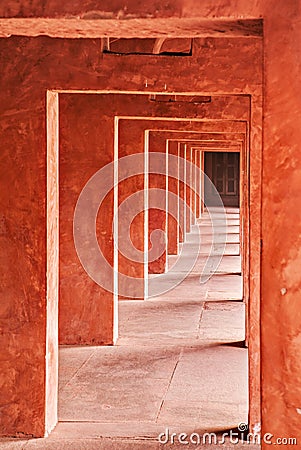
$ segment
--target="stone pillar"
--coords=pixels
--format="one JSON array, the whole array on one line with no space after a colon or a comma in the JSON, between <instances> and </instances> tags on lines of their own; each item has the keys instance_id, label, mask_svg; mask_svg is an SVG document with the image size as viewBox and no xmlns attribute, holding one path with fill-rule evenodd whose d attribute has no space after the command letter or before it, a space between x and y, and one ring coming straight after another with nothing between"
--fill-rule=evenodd
<instances>
[{"instance_id":1,"label":"stone pillar","mask_svg":"<svg viewBox=\"0 0 301 450\"><path fill-rule=\"evenodd\" d=\"M190 211L192 204L192 190L190 186L191 186L192 174L192 169L191 165L192 159L192 151L190 147L188 145L184 144L184 145L186 149L186 198L185 196L186 204L186 232L189 233L191 229L192 216Z\"/></svg>"},{"instance_id":2,"label":"stone pillar","mask_svg":"<svg viewBox=\"0 0 301 450\"><path fill-rule=\"evenodd\" d=\"M201 198L201 207L200 214L202 214L204 212L205 208L205 175L204 177L205 171L205 163L204 165L205 159L205 153L204 151L200 151L200 158L201 176L201 185L200 187L202 195Z\"/></svg>"},{"instance_id":3,"label":"stone pillar","mask_svg":"<svg viewBox=\"0 0 301 450\"><path fill-rule=\"evenodd\" d=\"M180 179L179 184L179 196L182 200L179 204L179 242L182 243L185 241L186 229L186 210L185 206L186 198L186 162L185 164L186 158L186 148L185 144L180 143L179 148L179 154L180 158L179 165L179 175Z\"/></svg>"},{"instance_id":4,"label":"stone pillar","mask_svg":"<svg viewBox=\"0 0 301 450\"><path fill-rule=\"evenodd\" d=\"M192 166L191 171L192 171L191 176L191 183L192 187L191 192L191 202L192 218L191 222L193 226L195 224L196 212L196 154L193 148L190 145L191 157Z\"/></svg>"},{"instance_id":5,"label":"stone pillar","mask_svg":"<svg viewBox=\"0 0 301 450\"><path fill-rule=\"evenodd\" d=\"M167 166L168 156L166 142L164 143L163 147L157 146L153 135L150 135L149 140L149 188L150 190L149 197L148 220L150 244L155 252L160 255L155 259L152 255L153 262L149 260L148 267L149 274L157 274L165 272L167 259L167 216L166 205L167 171ZM165 200L160 207L165 209L152 208L152 198L155 202ZM156 193L151 192L151 189L157 189L165 192L159 191ZM158 161L153 153L160 153ZM164 171L164 175L160 173ZM153 231L155 233L152 238ZM161 157L165 154L164 158Z\"/></svg>"},{"instance_id":6,"label":"stone pillar","mask_svg":"<svg viewBox=\"0 0 301 450\"><path fill-rule=\"evenodd\" d=\"M177 173L178 177L174 178L167 176L168 183L167 196L169 192L175 195L169 197L168 202L168 225L167 229L168 233L168 254L172 255L176 255L178 252L179 234L179 168L179 150L177 141L168 142L168 146L167 148L169 157L168 162L168 170L170 171L172 164L173 166L173 172ZM171 210L177 213L175 217L170 214L169 213ZM170 158L171 154L174 158ZM175 158L176 156L177 160Z\"/></svg>"},{"instance_id":7,"label":"stone pillar","mask_svg":"<svg viewBox=\"0 0 301 450\"><path fill-rule=\"evenodd\" d=\"M195 149L196 161L196 218L200 218L201 214L201 166L201 162L200 158L201 154L200 150Z\"/></svg>"},{"instance_id":8,"label":"stone pillar","mask_svg":"<svg viewBox=\"0 0 301 450\"><path fill-rule=\"evenodd\" d=\"M95 283L86 272L79 259L73 240L73 222L75 207L82 190L91 177L99 170L107 164L113 162L113 118L103 118L101 127L99 127L99 117L103 115L101 99L97 96L66 94L62 94L60 100L60 273L59 332L59 339L61 344L107 345L114 343L113 328L113 310L114 306L113 285L113 271L106 274L110 287L111 293ZM113 210L113 191L108 178L108 195L100 206L96 222L96 230L98 241L101 251L109 263L113 268L113 238L112 234ZM90 249L91 259L94 250Z\"/></svg>"},{"instance_id":9,"label":"stone pillar","mask_svg":"<svg viewBox=\"0 0 301 450\"><path fill-rule=\"evenodd\" d=\"M123 169L124 180L119 182L118 191L118 201L119 207L125 200L129 202L127 207L123 211L123 217L119 217L119 236L118 240L119 250L118 263L120 292L132 292L134 298L139 299L144 299L145 289L145 263L144 259L145 245L145 220L147 220L147 215L143 212L144 208L145 170L143 158L145 141L143 132L135 120L119 120L118 147L118 155L119 159L127 156L138 154L142 155L142 159L136 160L134 168L129 164L128 168ZM128 234L134 249L139 250L135 255L131 255L129 244L125 245L125 251L120 251L123 242ZM133 213L133 207L136 207L140 211L135 217ZM141 285L136 284L136 279L141 279ZM140 172L136 175L133 175L134 171ZM139 197L132 197L139 193ZM125 298L121 294L120 298ZM123 279L123 275L127 277Z\"/></svg>"}]
</instances>

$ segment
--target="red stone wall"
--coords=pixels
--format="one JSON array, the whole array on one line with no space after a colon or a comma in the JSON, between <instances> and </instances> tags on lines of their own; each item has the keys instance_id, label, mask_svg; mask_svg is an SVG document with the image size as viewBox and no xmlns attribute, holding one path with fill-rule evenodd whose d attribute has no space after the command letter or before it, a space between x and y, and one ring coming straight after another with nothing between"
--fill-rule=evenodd
<instances>
[{"instance_id":1,"label":"red stone wall","mask_svg":"<svg viewBox=\"0 0 301 450\"><path fill-rule=\"evenodd\" d=\"M206 133L220 132L222 136L228 132L230 136L234 136L238 133L246 131L246 122L242 121L219 120L221 121L206 120L206 115L210 117L210 109L206 108L204 115L204 120L196 118L179 120L177 114L177 107L169 112L162 110L161 116L167 115L171 116L175 115L174 120L146 119L140 120L134 117L120 119L119 143L120 157L129 154L133 151L143 154L145 141L145 130L151 130L149 135L156 130L163 132L170 129L188 131L186 132L202 131L206 139ZM132 276L133 272L137 276L143 277L144 271L142 262L132 262L119 255L119 267L121 272ZM125 196L130 195L143 188L143 177L135 177L134 183L130 178L126 183L127 188L123 182L123 189L124 194L120 193L119 201L123 200ZM165 214L159 214L155 213L150 216L149 228L150 232L156 229L160 229L165 230ZM134 240L138 248L143 248L143 236L141 232L143 229L143 215L141 215L139 221L135 220L135 232L133 232ZM164 252L161 257L152 264L151 271L159 270L163 271L165 266L166 256L166 252ZM157 176L153 175L151 179L154 187L156 178L160 181L161 188L165 187L165 181L162 182L161 175ZM191 107L186 106L185 115L191 116ZM162 147L162 138L158 149L165 151L165 146ZM153 144L150 137L150 143L156 148L154 140ZM153 150L151 144L149 150ZM231 114L235 114L233 110ZM168 132L166 134L168 138ZM193 113L194 107L192 109Z\"/></svg>"},{"instance_id":2,"label":"red stone wall","mask_svg":"<svg viewBox=\"0 0 301 450\"><path fill-rule=\"evenodd\" d=\"M220 146L234 151L240 151L242 147L246 149L246 135L242 133L221 133L223 126L215 128L221 131L214 133L183 131L174 123L169 131L159 130L150 130L150 142L153 142L156 146L164 151L167 141L169 146L169 152L176 154L178 151L178 144L186 143L189 150L196 146L200 146L212 148ZM177 248L178 238L182 243L183 223L182 213L180 205L179 212L181 212L178 218L179 230L175 232L177 225L175 220L169 215L168 232L168 254L177 254ZM177 182L169 176L169 192L179 193L180 185L183 192L184 187L181 181ZM232 113L232 118L239 118L241 113L243 117L248 117L249 102L247 102L245 110L239 110L234 107ZM230 118L230 112L229 110L226 117ZM198 167L200 167L200 160L198 160ZM239 145L234 147L234 145Z\"/></svg>"},{"instance_id":3,"label":"red stone wall","mask_svg":"<svg viewBox=\"0 0 301 450\"><path fill-rule=\"evenodd\" d=\"M301 112L301 102L299 94L301 33L300 24L301 13L300 3L295 1L277 2L277 8L273 8L273 2L268 1L266 7L265 36L265 101L264 124L263 181L262 240L262 305L261 309L262 337L262 375L263 429L278 436L296 437L301 443L301 417L300 413L301 395L300 377L301 351L300 339L301 333L300 295L301 289L300 271L301 261L301 222L300 209L301 157L300 148L301 130L300 126Z\"/></svg>"},{"instance_id":4,"label":"red stone wall","mask_svg":"<svg viewBox=\"0 0 301 450\"><path fill-rule=\"evenodd\" d=\"M1 78L1 100L2 116L0 124L1 136L1 191L7 194L0 199L3 213L1 238L5 249L1 254L4 266L2 286L5 291L3 321L9 321L3 349L10 349L3 357L5 373L2 392L5 418L3 433L15 433L21 430L25 433L42 434L44 429L43 412L45 406L40 394L44 392L46 295L45 258L46 234L45 217L45 92L47 88L142 89L147 78L150 89L163 89L165 84L170 88L181 90L185 86L204 92L251 92L261 79L259 41L248 48L251 39L219 39L217 43L210 39L205 39L199 55L191 62L188 75L181 62L162 59L160 71L155 70L149 59L141 57L136 68L131 58L127 68L120 59L102 58L99 54L100 41L63 41L45 38L12 38L0 42L1 60L6 69ZM147 10L150 14L191 17L264 17L265 44L265 65L264 144L263 159L262 272L262 406L264 430L278 435L300 436L300 415L301 393L299 387L301 318L299 312L300 278L296 269L300 264L300 208L296 207L301 179L300 170L300 127L298 121L301 107L299 95L300 13L299 1L293 0L281 1L263 0L203 1L183 0L170 9L152 3ZM98 3L73 3L68 11L56 2L36 3L14 0L6 2L1 12L1 16L45 16L70 14L81 15L98 9ZM129 12L138 15L145 6L138 2L127 2ZM123 5L109 3L101 7L117 16ZM260 254L258 235L260 223L253 218L251 225L256 232L255 251ZM236 56L230 63L228 49ZM193 80L190 76L195 70L199 77ZM35 386L33 400L31 389L27 386ZM174 80L170 80L170 73L174 73ZM11 378L12 366L15 376Z\"/></svg>"},{"instance_id":5,"label":"red stone wall","mask_svg":"<svg viewBox=\"0 0 301 450\"><path fill-rule=\"evenodd\" d=\"M79 196L86 183L95 173L107 164L113 162L113 134L114 116L108 96L73 94L61 94L59 107L60 115L60 165L59 172L60 194L60 285L59 308L59 340L61 344L113 344L113 278L111 274L111 292L107 292L92 280L85 271L78 258L73 239L73 220L75 207ZM113 212L113 191L108 188L108 195L100 207L97 218L97 235L100 249L111 266L113 266L112 226Z\"/></svg>"},{"instance_id":6,"label":"red stone wall","mask_svg":"<svg viewBox=\"0 0 301 450\"><path fill-rule=\"evenodd\" d=\"M175 214L167 214L167 253L170 255L174 255L178 254L180 238L180 234L183 234L183 230L181 229L180 212L179 192L180 180L180 153L179 146L177 141L171 141L167 140L168 164L168 172L177 173L177 179L167 175L168 179L168 192L173 194L178 198L172 197L168 198L168 213L171 209L175 210ZM178 157L177 165L175 157Z\"/></svg>"},{"instance_id":7,"label":"red stone wall","mask_svg":"<svg viewBox=\"0 0 301 450\"><path fill-rule=\"evenodd\" d=\"M0 17L7 17L80 17L86 19L98 19L147 17L152 16L168 17L179 16L182 8L181 1L175 0L171 3L165 3L158 0L148 3L143 0L127 1L126 3L121 0L102 1L101 5L93 0L84 1L76 0L72 1L72 3L66 2L63 3L58 0L54 0L42 3L38 0L35 0L30 3L25 0L14 0L0 6Z\"/></svg>"}]
</instances>

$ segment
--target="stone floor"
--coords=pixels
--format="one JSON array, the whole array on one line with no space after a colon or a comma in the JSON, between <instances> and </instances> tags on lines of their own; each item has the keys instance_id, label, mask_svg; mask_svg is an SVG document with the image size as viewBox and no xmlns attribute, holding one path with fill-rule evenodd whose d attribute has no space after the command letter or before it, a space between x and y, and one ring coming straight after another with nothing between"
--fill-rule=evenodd
<instances>
[{"instance_id":1,"label":"stone floor","mask_svg":"<svg viewBox=\"0 0 301 450\"><path fill-rule=\"evenodd\" d=\"M230 224L226 238L236 246L225 253L216 274L204 285L200 284L199 273L204 265L206 258L202 252L189 276L174 289L160 296L144 301L122 301L119 308L120 320L120 335L117 345L113 347L60 347L59 423L51 435L46 439L0 441L0 449L75 449L116 449L137 450L167 448L217 448L212 445L180 444L177 440L178 433L195 433L214 432L221 433L248 421L248 404L247 349L235 344L244 340L244 305L242 301L241 262L237 250L239 246L239 213L232 209L226 213ZM209 242L208 218L206 214L192 229L188 237L188 246L183 245L182 257L189 258L189 245L195 245L197 226L205 240ZM157 437L167 429L177 434L174 443L160 444ZM244 444L234 445L229 443L219 446L224 449L246 448ZM176 257L169 257L169 266L173 265ZM248 444L247 449L259 448Z\"/></svg>"}]
</instances>

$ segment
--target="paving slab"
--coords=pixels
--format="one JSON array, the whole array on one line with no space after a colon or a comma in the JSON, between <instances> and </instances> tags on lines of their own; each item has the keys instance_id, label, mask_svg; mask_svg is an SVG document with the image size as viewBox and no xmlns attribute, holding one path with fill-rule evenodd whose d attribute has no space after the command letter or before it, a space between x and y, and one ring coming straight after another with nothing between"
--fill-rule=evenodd
<instances>
[{"instance_id":1,"label":"paving slab","mask_svg":"<svg viewBox=\"0 0 301 450\"><path fill-rule=\"evenodd\" d=\"M80 346L60 346L59 357L60 376L59 379L59 392L76 373L81 366L89 359L96 349L98 347Z\"/></svg>"},{"instance_id":2,"label":"paving slab","mask_svg":"<svg viewBox=\"0 0 301 450\"><path fill-rule=\"evenodd\" d=\"M199 338L205 340L223 342L241 342L245 340L245 328L244 324L245 318L245 304L241 302L209 302L205 304L199 330Z\"/></svg>"},{"instance_id":3,"label":"paving slab","mask_svg":"<svg viewBox=\"0 0 301 450\"><path fill-rule=\"evenodd\" d=\"M170 430L174 429L175 423L179 427L184 431L188 429L191 430L195 430L199 424L199 419L201 408L200 401L191 402L193 401L185 401L185 398L178 400L174 400L166 399L162 405L161 409L156 422L162 426L162 432L166 427Z\"/></svg>"},{"instance_id":4,"label":"paving slab","mask_svg":"<svg viewBox=\"0 0 301 450\"><path fill-rule=\"evenodd\" d=\"M244 405L248 387L247 368L248 361L247 354L247 349L228 346L223 346L217 345L199 349L184 349L175 371L167 394L164 400L178 400L204 403L207 402L215 402L219 406L223 403L239 405L241 403ZM214 416L211 416L212 423L214 426Z\"/></svg>"},{"instance_id":5,"label":"paving slab","mask_svg":"<svg viewBox=\"0 0 301 450\"><path fill-rule=\"evenodd\" d=\"M122 372L117 376L104 375L97 377L96 372L87 367L63 389L59 405L59 420L64 421L88 421L111 422L112 420L118 422L131 422L141 420L150 421L155 420L162 401L169 384L169 379L155 379L144 377L125 377Z\"/></svg>"},{"instance_id":6,"label":"paving slab","mask_svg":"<svg viewBox=\"0 0 301 450\"><path fill-rule=\"evenodd\" d=\"M233 234L238 234L240 233L240 229L239 225L227 225L226 230L225 227L218 224L214 226L214 234L219 235L219 234L224 236L226 234L227 236ZM191 234L196 234L201 233L202 237L208 234L211 235L213 234L213 230L212 226L208 221L208 223L201 224L203 225L198 224L199 228L199 232L196 228L193 227L192 231L191 229Z\"/></svg>"},{"instance_id":7,"label":"paving slab","mask_svg":"<svg viewBox=\"0 0 301 450\"><path fill-rule=\"evenodd\" d=\"M196 333L203 305L201 302L191 301L186 298L179 299L178 294L174 293L143 302L138 301L130 304L126 301L119 303L120 321L120 338L127 337L136 337L141 338L143 337L156 338L158 343L167 338L182 336L190 337ZM172 295L176 296L177 300L174 302L170 301Z\"/></svg>"},{"instance_id":8,"label":"paving slab","mask_svg":"<svg viewBox=\"0 0 301 450\"><path fill-rule=\"evenodd\" d=\"M201 246L200 246L194 242L188 242L186 243L185 244L185 251L183 246L183 250L188 253L194 253L198 251L199 249L199 254L202 255L206 255L211 254L213 249L214 250L214 254L225 255L239 255L240 253L240 245L238 244L231 244L233 243L227 244L229 243L223 244L222 242L214 244L214 249L211 248L213 244L201 244Z\"/></svg>"},{"instance_id":9,"label":"paving slab","mask_svg":"<svg viewBox=\"0 0 301 450\"><path fill-rule=\"evenodd\" d=\"M233 274L241 274L241 255L232 256L224 255L221 259L219 264L214 273ZM191 274L197 273L201 274L208 258L208 256L199 256L196 261L194 266L191 272ZM168 268L171 269L176 262L180 256L178 255L172 255L168 257ZM189 255L181 255L181 258L183 258L183 265L190 259Z\"/></svg>"},{"instance_id":10,"label":"paving slab","mask_svg":"<svg viewBox=\"0 0 301 450\"><path fill-rule=\"evenodd\" d=\"M26 450L97 450L156 450L160 447L156 440L149 441L147 440L124 440L122 439L114 440L106 438L102 439L76 439L72 438L70 439L47 440L41 439L32 441L27 445Z\"/></svg>"},{"instance_id":11,"label":"paving slab","mask_svg":"<svg viewBox=\"0 0 301 450\"><path fill-rule=\"evenodd\" d=\"M223 216L211 218L209 216L196 219L195 224L192 225L198 225L201 229L208 226L212 226L213 223L218 226L224 227L225 223L227 227L228 228L234 226L239 226L240 224L240 216L238 215L234 215L228 214L227 213L226 218ZM233 220L236 223L232 223Z\"/></svg>"},{"instance_id":12,"label":"paving slab","mask_svg":"<svg viewBox=\"0 0 301 450\"><path fill-rule=\"evenodd\" d=\"M7 438L0 439L0 449L3 450L22 450L28 445L29 441L27 439Z\"/></svg>"},{"instance_id":13,"label":"paving slab","mask_svg":"<svg viewBox=\"0 0 301 450\"><path fill-rule=\"evenodd\" d=\"M229 274L213 275L205 285L207 288L207 300L242 300L243 296L243 277L239 275Z\"/></svg>"}]
</instances>

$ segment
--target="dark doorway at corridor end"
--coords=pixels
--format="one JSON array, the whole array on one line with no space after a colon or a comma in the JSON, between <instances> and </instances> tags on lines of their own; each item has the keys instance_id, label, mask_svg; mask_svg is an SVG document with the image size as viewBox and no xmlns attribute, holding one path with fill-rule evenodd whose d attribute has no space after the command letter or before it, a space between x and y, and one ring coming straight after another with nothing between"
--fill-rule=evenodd
<instances>
[{"instance_id":1,"label":"dark doorway at corridor end","mask_svg":"<svg viewBox=\"0 0 301 450\"><path fill-rule=\"evenodd\" d=\"M220 196L223 202L224 206L235 207L239 207L240 173L240 156L239 152L205 152L205 173L212 182ZM217 201L216 196L211 184L205 180L205 203L209 206L214 206Z\"/></svg>"}]
</instances>

